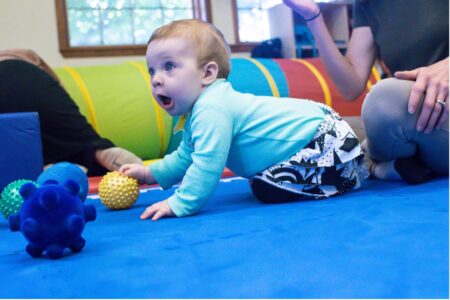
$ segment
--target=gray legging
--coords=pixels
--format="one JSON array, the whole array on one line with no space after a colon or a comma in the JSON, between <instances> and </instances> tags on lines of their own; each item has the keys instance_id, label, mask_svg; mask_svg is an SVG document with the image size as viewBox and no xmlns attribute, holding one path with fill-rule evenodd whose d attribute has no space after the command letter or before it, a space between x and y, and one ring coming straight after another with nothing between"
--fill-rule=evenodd
<instances>
[{"instance_id":1,"label":"gray legging","mask_svg":"<svg viewBox=\"0 0 450 300\"><path fill-rule=\"evenodd\" d=\"M386 161L402 157L412 157L417 153L424 165L437 174L448 175L449 171L449 140L448 121L444 129L434 129L429 135L415 130L420 109L417 110L415 114L409 114L407 110L408 101L413 82L391 78L380 81L374 86L365 99L362 109L362 116L365 128L366 138L367 155L374 160Z\"/></svg>"}]
</instances>

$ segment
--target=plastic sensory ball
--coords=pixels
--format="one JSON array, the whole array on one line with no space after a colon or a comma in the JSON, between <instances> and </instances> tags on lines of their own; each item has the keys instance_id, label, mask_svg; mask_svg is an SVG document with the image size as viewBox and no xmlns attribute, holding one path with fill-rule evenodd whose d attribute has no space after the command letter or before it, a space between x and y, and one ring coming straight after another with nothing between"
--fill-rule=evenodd
<instances>
[{"instance_id":1,"label":"plastic sensory ball","mask_svg":"<svg viewBox=\"0 0 450 300\"><path fill-rule=\"evenodd\" d=\"M18 213L22 205L24 200L22 196L21 196L19 192L22 185L29 182L34 183L33 181L24 179L19 179L8 184L3 190L0 197L0 210L7 221L10 215Z\"/></svg>"},{"instance_id":2,"label":"plastic sensory ball","mask_svg":"<svg viewBox=\"0 0 450 300\"><path fill-rule=\"evenodd\" d=\"M54 180L62 185L68 180L72 180L76 182L80 185L80 189L78 195L83 202L87 196L89 187L87 175L83 171L80 167L74 164L67 162L61 162L53 165L40 174L40 175L37 179L37 184L43 185L46 181L50 180Z\"/></svg>"},{"instance_id":3,"label":"plastic sensory ball","mask_svg":"<svg viewBox=\"0 0 450 300\"><path fill-rule=\"evenodd\" d=\"M117 170L112 172L108 172L102 179L99 184L99 196L102 203L106 206L111 209L125 209L129 208L134 205L139 195L139 189L138 182L136 179L128 177L119 173Z\"/></svg>"},{"instance_id":4,"label":"plastic sensory ball","mask_svg":"<svg viewBox=\"0 0 450 300\"><path fill-rule=\"evenodd\" d=\"M96 219L96 210L94 206L90 205L84 205L78 195L80 187L78 183L72 180L68 180L62 185L58 184L55 180L48 180L39 188L32 183L26 183L21 186L19 193L24 199L23 204L18 214L14 214L9 217L10 230L14 232L20 231L28 242L25 249L27 253L33 257L39 257L44 253L52 259L63 258L65 248L69 248L74 253L80 252L84 247L86 242L81 235L87 222L92 221Z\"/></svg>"}]
</instances>

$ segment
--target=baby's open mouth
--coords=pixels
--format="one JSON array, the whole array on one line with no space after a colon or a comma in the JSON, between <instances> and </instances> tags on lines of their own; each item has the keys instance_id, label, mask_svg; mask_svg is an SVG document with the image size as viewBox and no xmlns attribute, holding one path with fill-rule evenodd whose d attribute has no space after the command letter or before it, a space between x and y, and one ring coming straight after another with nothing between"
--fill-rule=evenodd
<instances>
[{"instance_id":1,"label":"baby's open mouth","mask_svg":"<svg viewBox=\"0 0 450 300\"><path fill-rule=\"evenodd\" d=\"M164 108L168 108L171 107L173 102L171 98L164 95L158 94L157 96L160 102Z\"/></svg>"}]
</instances>

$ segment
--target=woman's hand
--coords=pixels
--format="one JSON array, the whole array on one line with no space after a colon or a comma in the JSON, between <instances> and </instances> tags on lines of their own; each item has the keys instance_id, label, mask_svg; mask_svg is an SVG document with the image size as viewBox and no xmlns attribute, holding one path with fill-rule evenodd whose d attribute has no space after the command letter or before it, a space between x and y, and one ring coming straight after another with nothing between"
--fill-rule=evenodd
<instances>
[{"instance_id":1,"label":"woman's hand","mask_svg":"<svg viewBox=\"0 0 450 300\"><path fill-rule=\"evenodd\" d=\"M312 18L318 15L320 11L320 9L318 5L312 0L283 0L284 4L291 8L293 10L300 14L303 18L307 20Z\"/></svg>"},{"instance_id":2,"label":"woman's hand","mask_svg":"<svg viewBox=\"0 0 450 300\"><path fill-rule=\"evenodd\" d=\"M419 105L421 97L425 94L425 96L416 127L417 131L423 131L428 134L435 128L440 128L444 126L447 121L449 113L449 59L447 58L429 66L418 68L413 70L397 72L394 74L396 78L415 81L409 99L408 110L411 114L415 113Z\"/></svg>"}]
</instances>

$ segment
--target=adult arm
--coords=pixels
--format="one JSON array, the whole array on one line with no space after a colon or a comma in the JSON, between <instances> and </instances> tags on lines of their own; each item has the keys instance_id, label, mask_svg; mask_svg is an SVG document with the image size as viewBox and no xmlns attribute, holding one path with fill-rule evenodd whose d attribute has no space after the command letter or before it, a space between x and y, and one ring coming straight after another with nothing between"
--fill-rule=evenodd
<instances>
[{"instance_id":1,"label":"adult arm","mask_svg":"<svg viewBox=\"0 0 450 300\"><path fill-rule=\"evenodd\" d=\"M312 33L327 71L340 92L344 97L350 100L356 99L365 89L373 65L375 60L377 50L372 33L369 27L358 27L354 29L348 45L346 56L342 55L333 40L326 26L321 14L316 18L307 22L307 24ZM294 10L307 20L319 14L320 9L316 3L312 0L282 0L285 4Z\"/></svg>"}]
</instances>

